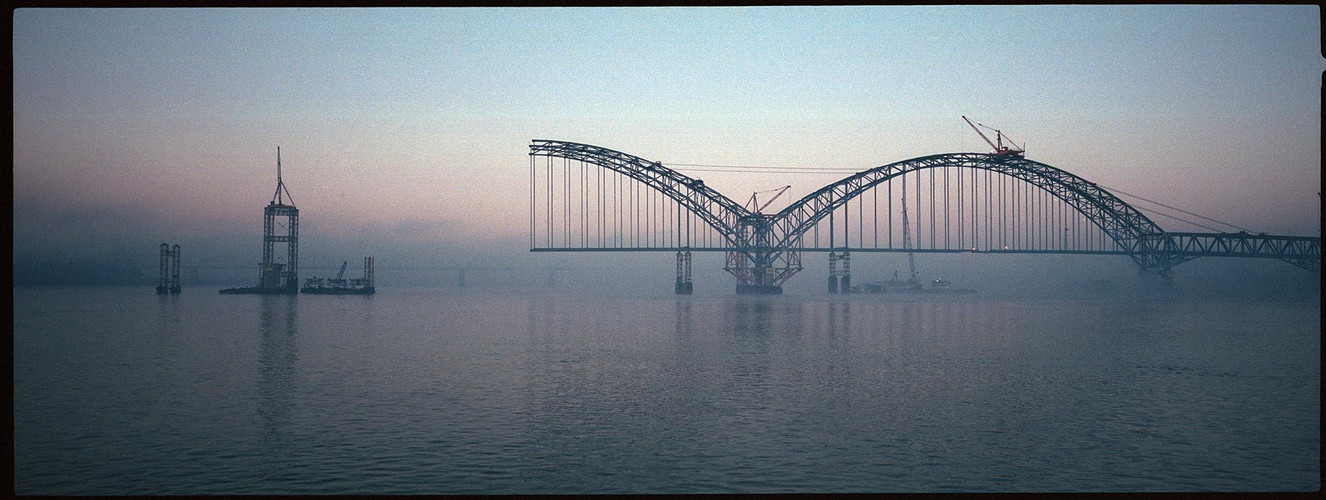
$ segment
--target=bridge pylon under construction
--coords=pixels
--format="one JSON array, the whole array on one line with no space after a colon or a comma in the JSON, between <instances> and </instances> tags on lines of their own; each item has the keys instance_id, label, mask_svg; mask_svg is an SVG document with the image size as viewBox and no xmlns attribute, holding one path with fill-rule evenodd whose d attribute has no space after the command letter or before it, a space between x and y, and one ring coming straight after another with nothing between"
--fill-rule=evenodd
<instances>
[{"instance_id":1,"label":"bridge pylon under construction","mask_svg":"<svg viewBox=\"0 0 1326 500\"><path fill-rule=\"evenodd\" d=\"M263 215L264 232L262 261L259 265L258 286L223 289L220 294L246 294L291 295L298 293L298 253L299 211L283 182L281 172L280 150L278 146L277 153L277 184L272 198L264 208ZM285 262L278 262L278 255L275 248L279 245L285 245Z\"/></svg>"},{"instance_id":2,"label":"bridge pylon under construction","mask_svg":"<svg viewBox=\"0 0 1326 500\"><path fill-rule=\"evenodd\" d=\"M772 234L772 224L774 216L756 213L739 217L735 225L735 237L726 253L725 270L737 279L737 294L781 294L783 283L802 269L800 251L777 247Z\"/></svg>"},{"instance_id":3,"label":"bridge pylon under construction","mask_svg":"<svg viewBox=\"0 0 1326 500\"><path fill-rule=\"evenodd\" d=\"M692 252L724 252L726 271L736 278L736 293L777 294L787 280L802 270L802 254L809 252L829 253L830 291L850 289L850 254L871 252L918 253L1093 254L1127 256L1144 272L1170 277L1175 266L1198 257L1276 258L1320 275L1321 238L1228 232L1167 232L1135 208L1101 186L1052 166L1007 153L948 153L918 157L852 173L794 201L776 213L762 213L767 204L743 206L703 183L664 164L602 147L566 141L533 140L529 152L530 247L533 252L676 252L677 264L676 293L690 294Z\"/></svg>"}]
</instances>

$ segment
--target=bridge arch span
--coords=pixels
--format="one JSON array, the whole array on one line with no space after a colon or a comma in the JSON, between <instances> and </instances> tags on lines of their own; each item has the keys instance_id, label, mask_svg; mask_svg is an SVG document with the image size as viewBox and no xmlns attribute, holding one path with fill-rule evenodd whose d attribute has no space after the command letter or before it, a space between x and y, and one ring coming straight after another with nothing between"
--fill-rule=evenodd
<instances>
[{"instance_id":1,"label":"bridge arch span","mask_svg":"<svg viewBox=\"0 0 1326 500\"><path fill-rule=\"evenodd\" d=\"M777 247L794 247L797 241L834 210L883 183L912 172L935 168L956 167L990 171L1024 181L1046 192L1072 207L1103 231L1142 267L1165 269L1179 263L1158 253L1165 245L1164 231L1138 210L1096 184L1061 169L1018 156L970 153L948 153L920 157L892 163L857 173L822 188L791 204L774 217L772 230Z\"/></svg>"},{"instance_id":2,"label":"bridge arch span","mask_svg":"<svg viewBox=\"0 0 1326 500\"><path fill-rule=\"evenodd\" d=\"M985 236L987 249L1014 253L1127 254L1142 270L1157 271L1168 277L1172 266L1203 256L1275 258L1319 274L1321 237L1216 232L1208 233L1167 233L1140 211L1098 185L1061 169L1020 156L973 153L946 153L913 158L858 172L814 191L775 214L756 213L704 184L656 162L602 147L566 141L534 140L530 146L530 251L678 251L678 291L689 282L690 251L719 251L727 253L725 269L738 278L738 290L781 290L781 283L801 268L801 252L829 252L831 276L835 258L842 259L841 276L847 277L846 252L968 251L962 236ZM890 181L930 169L930 248L910 247L905 230L902 248L893 246L892 205L881 212L877 197L868 212L862 195ZM950 247L949 170L940 184L933 173L940 169L958 169L957 244ZM842 211L842 247L833 242L837 223L829 224L829 245L820 246L821 222L837 211ZM860 198L855 213L858 246L852 246L848 237L852 219L849 202ZM880 214L888 214L887 245L880 238ZM872 244L864 243L866 214L872 223ZM936 185L943 191L943 214L936 212ZM597 180L589 180L587 163L600 167ZM1002 179L1016 180L1009 199ZM548 158L546 171L537 170L538 157ZM970 170L972 183L964 192L962 178ZM994 200L981 211L975 200ZM572 174L572 160L580 163L580 175ZM983 183L975 177L978 170L988 172ZM1004 208L1010 208L1009 226L1004 225ZM549 185L543 191L536 188L546 178ZM1002 180L993 192L991 178ZM1003 244L1005 235L1011 237L1012 247ZM962 215L970 215L970 233ZM943 235L943 246L937 246L936 235ZM1000 216L992 220L993 207L998 208ZM968 193L973 204L962 207ZM558 167L552 158L566 159ZM993 234L1000 246L991 246Z\"/></svg>"},{"instance_id":3,"label":"bridge arch span","mask_svg":"<svg viewBox=\"0 0 1326 500\"><path fill-rule=\"evenodd\" d=\"M531 143L529 155L532 163L536 156L582 161L620 173L638 181L679 203L721 234L728 244L737 244L733 237L737 230L733 221L750 214L748 210L731 199L704 184L702 180L692 178L664 166L658 162L602 147L566 141L535 140Z\"/></svg>"}]
</instances>

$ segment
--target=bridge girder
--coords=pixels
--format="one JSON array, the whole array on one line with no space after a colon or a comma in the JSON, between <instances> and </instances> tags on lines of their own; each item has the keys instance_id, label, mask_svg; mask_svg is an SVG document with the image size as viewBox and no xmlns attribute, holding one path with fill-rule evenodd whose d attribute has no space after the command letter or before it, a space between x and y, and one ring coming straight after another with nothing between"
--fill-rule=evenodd
<instances>
[{"instance_id":1,"label":"bridge girder","mask_svg":"<svg viewBox=\"0 0 1326 500\"><path fill-rule=\"evenodd\" d=\"M1200 233L1170 232L1164 234L1164 252L1188 260L1202 256L1235 257L1258 257L1279 259L1311 272L1320 273L1321 255L1321 239L1316 237L1282 236L1242 232L1232 233Z\"/></svg>"}]
</instances>

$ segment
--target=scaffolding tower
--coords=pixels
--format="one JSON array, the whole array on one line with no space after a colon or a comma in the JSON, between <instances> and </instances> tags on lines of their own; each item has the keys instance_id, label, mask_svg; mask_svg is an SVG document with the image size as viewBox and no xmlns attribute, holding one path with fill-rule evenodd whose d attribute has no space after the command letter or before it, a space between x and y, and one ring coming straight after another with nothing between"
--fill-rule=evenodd
<instances>
[{"instance_id":1,"label":"scaffolding tower","mask_svg":"<svg viewBox=\"0 0 1326 500\"><path fill-rule=\"evenodd\" d=\"M166 243L160 244L160 272L158 285L155 292L160 295L169 294L178 294L181 292L180 279L180 246L177 244L171 247Z\"/></svg>"},{"instance_id":2,"label":"scaffolding tower","mask_svg":"<svg viewBox=\"0 0 1326 500\"><path fill-rule=\"evenodd\" d=\"M260 279L259 288L286 293L298 293L298 223L299 211L293 204L293 199L284 185L281 174L280 150L278 146L278 183L272 199L264 209L263 261L260 265ZM287 256L284 264L275 262L275 246L281 243L286 245ZM277 230L278 225L285 228L284 234L279 234ZM277 220L284 218L283 223Z\"/></svg>"}]
</instances>

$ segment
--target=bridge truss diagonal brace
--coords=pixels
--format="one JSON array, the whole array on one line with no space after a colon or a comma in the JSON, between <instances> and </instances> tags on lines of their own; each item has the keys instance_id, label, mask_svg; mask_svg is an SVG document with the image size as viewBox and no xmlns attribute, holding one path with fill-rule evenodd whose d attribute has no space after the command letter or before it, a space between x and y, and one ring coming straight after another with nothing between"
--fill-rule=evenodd
<instances>
[{"instance_id":1,"label":"bridge truss diagonal brace","mask_svg":"<svg viewBox=\"0 0 1326 500\"><path fill-rule=\"evenodd\" d=\"M1232 233L1205 233L1172 232L1163 234L1165 248L1168 253L1186 261L1202 256L1269 258L1281 260L1314 273L1320 273L1321 255L1321 239L1317 237L1283 236L1242 232Z\"/></svg>"},{"instance_id":2,"label":"bridge truss diagonal brace","mask_svg":"<svg viewBox=\"0 0 1326 500\"><path fill-rule=\"evenodd\" d=\"M761 214L752 214L739 218L736 222L737 231L735 241L726 256L725 270L737 278L742 285L761 290L779 289L783 283L802 269L800 252L781 246L775 246L770 238L771 233L769 229L774 216Z\"/></svg>"}]
</instances>

